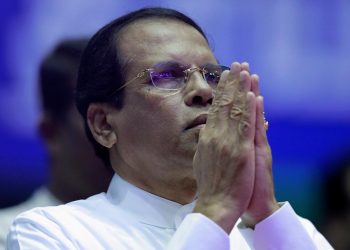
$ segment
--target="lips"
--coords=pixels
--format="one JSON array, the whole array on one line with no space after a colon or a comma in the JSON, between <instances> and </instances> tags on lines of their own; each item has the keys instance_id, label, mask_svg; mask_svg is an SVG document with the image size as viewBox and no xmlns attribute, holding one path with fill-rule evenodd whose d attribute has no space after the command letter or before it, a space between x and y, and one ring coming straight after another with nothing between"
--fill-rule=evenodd
<instances>
[{"instance_id":1,"label":"lips","mask_svg":"<svg viewBox=\"0 0 350 250\"><path fill-rule=\"evenodd\" d=\"M200 125L205 124L206 124L207 118L207 114L202 114L198 116L191 122L189 124L185 129L186 130L188 130Z\"/></svg>"}]
</instances>

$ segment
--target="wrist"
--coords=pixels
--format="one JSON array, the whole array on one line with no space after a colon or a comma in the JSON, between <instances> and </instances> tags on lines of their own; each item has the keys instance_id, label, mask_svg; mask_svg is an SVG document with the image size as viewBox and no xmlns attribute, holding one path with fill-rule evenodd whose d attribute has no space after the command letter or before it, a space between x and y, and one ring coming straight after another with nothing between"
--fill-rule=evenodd
<instances>
[{"instance_id":1,"label":"wrist","mask_svg":"<svg viewBox=\"0 0 350 250\"><path fill-rule=\"evenodd\" d=\"M213 202L204 202L198 199L195 207L193 211L195 213L200 213L210 219L222 228L228 234L231 232L233 228L240 216L242 212L239 212L239 209L235 209L231 202L217 202L219 201Z\"/></svg>"},{"instance_id":2,"label":"wrist","mask_svg":"<svg viewBox=\"0 0 350 250\"><path fill-rule=\"evenodd\" d=\"M254 229L255 225L257 224L271 215L277 211L280 207L277 202L274 202L265 207L265 209L260 209L257 211L246 211L241 217L243 224L247 227Z\"/></svg>"}]
</instances>

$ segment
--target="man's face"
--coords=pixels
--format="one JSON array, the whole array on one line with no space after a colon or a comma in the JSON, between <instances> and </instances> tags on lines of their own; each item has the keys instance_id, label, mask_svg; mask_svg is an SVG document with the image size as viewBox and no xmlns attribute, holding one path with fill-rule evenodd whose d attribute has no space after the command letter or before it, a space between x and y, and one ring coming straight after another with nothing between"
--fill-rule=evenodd
<instances>
[{"instance_id":1,"label":"man's face","mask_svg":"<svg viewBox=\"0 0 350 250\"><path fill-rule=\"evenodd\" d=\"M150 81L148 74L127 85L124 90L124 105L122 109L113 111L109 121L117 135L116 147L111 154L112 164L118 169L121 165L126 166L124 171L163 181L183 179L187 177L193 178L192 163L198 140L200 130L204 125L194 125L205 123L205 116L208 111L213 95L213 91L203 78L201 73L197 71L192 74L184 87L176 91L163 90L155 88ZM204 37L193 27L178 21L163 19L150 19L136 22L128 26L122 31L118 45L121 52L120 58L126 63L126 81L133 79L138 73L159 63L172 62L193 67L199 67L209 64L218 64Z\"/></svg>"}]
</instances>

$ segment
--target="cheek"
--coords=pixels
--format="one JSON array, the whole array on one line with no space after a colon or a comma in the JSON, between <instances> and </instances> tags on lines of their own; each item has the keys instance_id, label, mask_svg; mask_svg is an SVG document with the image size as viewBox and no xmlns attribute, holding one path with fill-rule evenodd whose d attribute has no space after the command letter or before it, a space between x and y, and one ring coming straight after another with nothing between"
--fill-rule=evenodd
<instances>
[{"instance_id":1,"label":"cheek","mask_svg":"<svg viewBox=\"0 0 350 250\"><path fill-rule=\"evenodd\" d=\"M174 120L177 116L177 113L179 110L181 99L178 95L156 95L148 93L144 95L144 104L145 110L152 112L154 116L164 116L164 118L172 118L173 116Z\"/></svg>"},{"instance_id":2,"label":"cheek","mask_svg":"<svg viewBox=\"0 0 350 250\"><path fill-rule=\"evenodd\" d=\"M181 130L180 104L176 96L172 97L157 96L151 95L146 95L145 100L144 107L148 107L143 109L141 122L145 122L145 126L146 124L151 132L152 130L152 135L158 137L163 138L163 140L168 140L172 136L178 135Z\"/></svg>"},{"instance_id":3,"label":"cheek","mask_svg":"<svg viewBox=\"0 0 350 250\"><path fill-rule=\"evenodd\" d=\"M172 141L177 140L182 130L180 106L180 98L177 96L168 96L151 94L147 92L138 98L137 97L137 102L129 103L133 105L128 105L128 110L125 110L127 114L127 120L125 120L123 132L125 132L127 143L133 147L144 151L147 147L151 148L166 147Z\"/></svg>"}]
</instances>

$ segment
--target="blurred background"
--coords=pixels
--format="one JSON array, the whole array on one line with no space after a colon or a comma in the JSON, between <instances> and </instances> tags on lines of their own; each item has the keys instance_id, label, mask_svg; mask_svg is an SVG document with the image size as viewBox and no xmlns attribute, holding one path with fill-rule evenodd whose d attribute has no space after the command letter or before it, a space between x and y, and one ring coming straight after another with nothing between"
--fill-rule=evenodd
<instances>
[{"instance_id":1,"label":"blurred background","mask_svg":"<svg viewBox=\"0 0 350 250\"><path fill-rule=\"evenodd\" d=\"M317 225L321 224L325 206L323 179L338 168L333 162L350 150L350 1L343 0L321 1L300 0L290 1L260 1L212 0L190 1L186 0L170 1L72 0L68 1L56 0L39 1L13 0L3 0L0 4L1 33L0 48L0 207L10 206L27 198L33 190L44 182L46 177L46 153L37 133L37 123L39 111L37 80L38 66L43 57L62 39L91 35L108 22L123 14L141 7L158 6L174 8L183 12L193 18L206 32L216 55L222 63L228 65L234 61L249 61L252 72L259 74L266 107L265 112L270 125L268 133L274 159L274 173L277 196L279 200L289 200L299 214L310 219Z\"/></svg>"}]
</instances>

